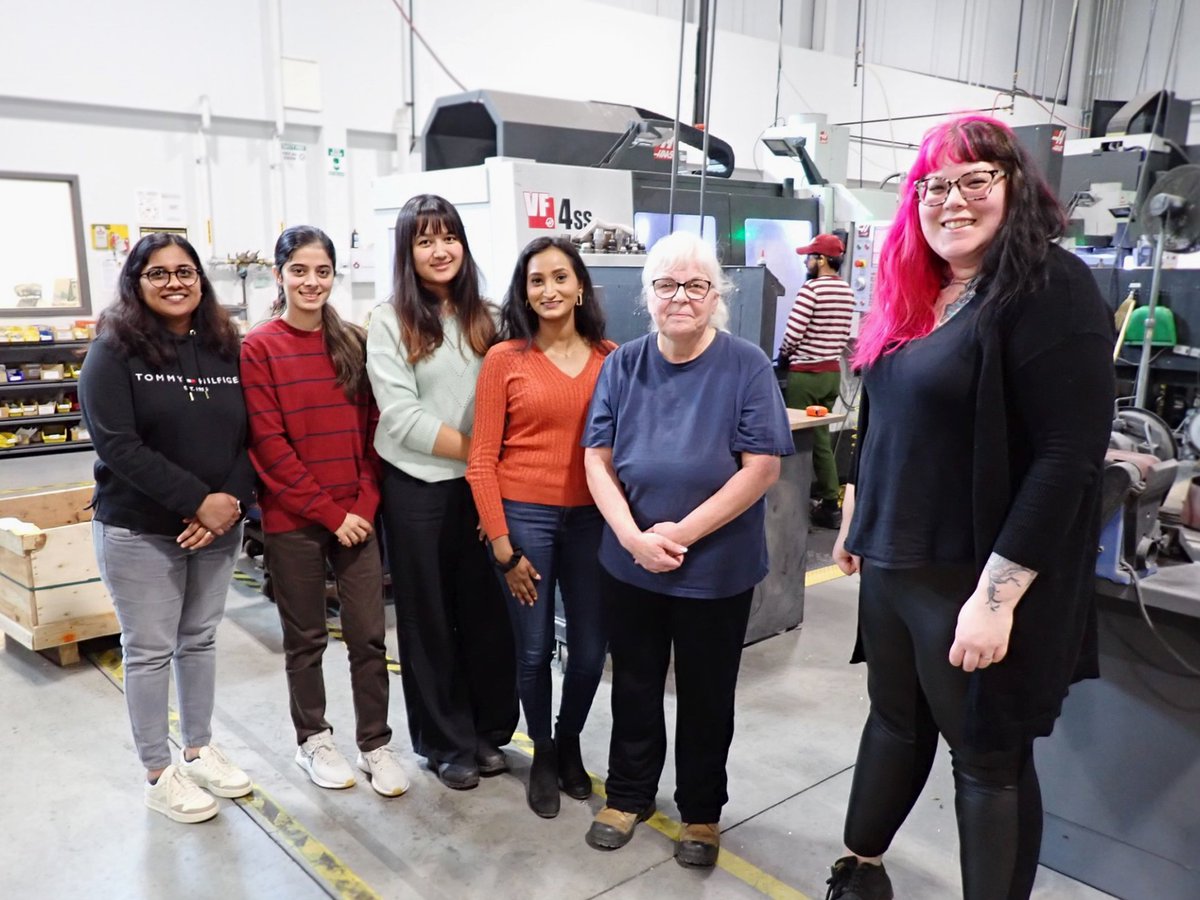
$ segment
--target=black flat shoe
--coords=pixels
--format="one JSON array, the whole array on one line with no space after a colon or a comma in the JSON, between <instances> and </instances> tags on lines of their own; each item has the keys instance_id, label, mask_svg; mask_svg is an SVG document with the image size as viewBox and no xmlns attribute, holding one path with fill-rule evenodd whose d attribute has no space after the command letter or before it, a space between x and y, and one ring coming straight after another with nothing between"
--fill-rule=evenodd
<instances>
[{"instance_id":1,"label":"black flat shoe","mask_svg":"<svg viewBox=\"0 0 1200 900\"><path fill-rule=\"evenodd\" d=\"M554 741L557 755L557 768L558 786L570 797L577 800L586 800L592 794L592 781L582 762L579 735L571 737L558 736Z\"/></svg>"},{"instance_id":2,"label":"black flat shoe","mask_svg":"<svg viewBox=\"0 0 1200 900\"><path fill-rule=\"evenodd\" d=\"M479 774L485 777L490 777L509 771L507 759L502 751L479 739L476 750L476 759Z\"/></svg>"},{"instance_id":3,"label":"black flat shoe","mask_svg":"<svg viewBox=\"0 0 1200 900\"><path fill-rule=\"evenodd\" d=\"M560 812L560 796L557 783L557 766L555 748L553 741L536 742L527 788L527 804L541 818L553 818Z\"/></svg>"},{"instance_id":4,"label":"black flat shoe","mask_svg":"<svg viewBox=\"0 0 1200 900\"><path fill-rule=\"evenodd\" d=\"M430 767L436 771L439 779L446 787L456 790L466 790L474 788L479 784L480 772L476 767L454 763L445 762L437 763L430 761Z\"/></svg>"}]
</instances>

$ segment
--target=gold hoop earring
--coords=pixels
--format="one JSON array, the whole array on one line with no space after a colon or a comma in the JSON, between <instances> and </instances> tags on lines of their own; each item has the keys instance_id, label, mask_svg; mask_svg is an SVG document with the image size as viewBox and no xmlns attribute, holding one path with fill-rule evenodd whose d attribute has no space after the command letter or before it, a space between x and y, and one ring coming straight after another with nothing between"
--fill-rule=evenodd
<instances>
[{"instance_id":1,"label":"gold hoop earring","mask_svg":"<svg viewBox=\"0 0 1200 900\"><path fill-rule=\"evenodd\" d=\"M583 294L581 290L578 295L577 300L575 306L579 307L583 305Z\"/></svg>"}]
</instances>

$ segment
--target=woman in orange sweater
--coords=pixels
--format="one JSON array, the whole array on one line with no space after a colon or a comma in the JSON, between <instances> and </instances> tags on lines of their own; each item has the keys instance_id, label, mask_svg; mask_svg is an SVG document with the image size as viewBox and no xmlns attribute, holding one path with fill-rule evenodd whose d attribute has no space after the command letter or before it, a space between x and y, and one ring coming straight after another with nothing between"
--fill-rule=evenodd
<instances>
[{"instance_id":1,"label":"woman in orange sweater","mask_svg":"<svg viewBox=\"0 0 1200 900\"><path fill-rule=\"evenodd\" d=\"M507 599L517 647L518 689L535 752L527 788L527 803L540 817L554 817L560 809L559 787L576 800L591 794L591 781L582 763L579 739L605 664L606 642L599 589L601 577L598 555L603 521L592 500L584 473L581 439L590 400L605 356L616 346L604 338L604 318L585 265L575 248L566 238L536 238L520 254L503 306L503 329L506 340L489 349L478 378L473 439L466 473ZM551 655L554 643L555 586L560 587L568 625L567 644L569 656L555 732L551 739Z\"/></svg>"}]
</instances>

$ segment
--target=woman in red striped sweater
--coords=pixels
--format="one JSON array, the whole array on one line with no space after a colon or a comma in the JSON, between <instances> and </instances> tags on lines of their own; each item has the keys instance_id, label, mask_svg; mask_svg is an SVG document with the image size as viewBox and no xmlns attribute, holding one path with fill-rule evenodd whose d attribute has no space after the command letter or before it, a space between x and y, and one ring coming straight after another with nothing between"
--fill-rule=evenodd
<instances>
[{"instance_id":1,"label":"woman in red striped sweater","mask_svg":"<svg viewBox=\"0 0 1200 900\"><path fill-rule=\"evenodd\" d=\"M332 566L338 585L342 624L349 655L358 748L357 767L367 774L376 793L396 797L406 790L409 782L389 746L391 730L387 722L389 693L380 553L372 525L379 501L378 462L371 447L376 415L365 373L365 334L359 327L343 322L328 302L335 274L335 249L327 234L312 226L296 226L283 231L275 247L275 273L280 295L272 310L277 316L255 327L242 342L241 371L249 422L251 459L261 479L259 495L266 547L283 633L291 713L299 745L295 760L320 788L348 788L356 782L353 770L334 744L332 728L326 719L322 659L328 639L325 611L326 560Z\"/></svg>"},{"instance_id":2,"label":"woman in red striped sweater","mask_svg":"<svg viewBox=\"0 0 1200 900\"><path fill-rule=\"evenodd\" d=\"M592 784L581 758L579 738L602 673L607 647L598 587L601 579L598 554L603 522L587 487L581 438L589 404L604 357L616 346L604 338L604 317L582 258L568 239L536 238L521 252L504 302L503 329L507 339L488 350L477 383L473 440L466 473L509 605L517 647L518 691L535 752L527 788L527 803L540 817L554 817L560 809L559 787L574 799L586 799ZM549 664L555 639L555 585L560 588L566 613L568 661L554 738L551 734L552 689Z\"/></svg>"}]
</instances>

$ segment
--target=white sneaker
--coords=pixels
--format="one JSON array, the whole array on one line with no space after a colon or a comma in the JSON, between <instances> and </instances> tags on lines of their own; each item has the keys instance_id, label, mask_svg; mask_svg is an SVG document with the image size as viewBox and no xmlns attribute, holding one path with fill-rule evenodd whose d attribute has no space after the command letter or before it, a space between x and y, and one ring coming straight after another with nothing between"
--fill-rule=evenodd
<instances>
[{"instance_id":1,"label":"white sneaker","mask_svg":"<svg viewBox=\"0 0 1200 900\"><path fill-rule=\"evenodd\" d=\"M145 783L144 795L147 807L168 817L177 822L189 824L205 821L216 816L219 809L217 801L180 772L176 765L169 765L160 775L155 784Z\"/></svg>"},{"instance_id":2,"label":"white sneaker","mask_svg":"<svg viewBox=\"0 0 1200 900\"><path fill-rule=\"evenodd\" d=\"M357 759L358 768L369 775L370 786L378 793L384 796L393 797L403 794L409 787L409 781L400 763L389 746L383 746L371 751L359 753Z\"/></svg>"},{"instance_id":3,"label":"white sneaker","mask_svg":"<svg viewBox=\"0 0 1200 900\"><path fill-rule=\"evenodd\" d=\"M342 789L352 787L356 781L353 771L343 755L336 749L330 729L310 737L298 747L295 759L296 763L307 772L313 783L320 787L332 789Z\"/></svg>"},{"instance_id":4,"label":"white sneaker","mask_svg":"<svg viewBox=\"0 0 1200 900\"><path fill-rule=\"evenodd\" d=\"M230 798L244 797L252 791L252 782L245 772L235 765L215 746L209 745L200 749L198 757L189 763L186 758L179 768L183 775L193 781L200 787L219 797Z\"/></svg>"}]
</instances>

